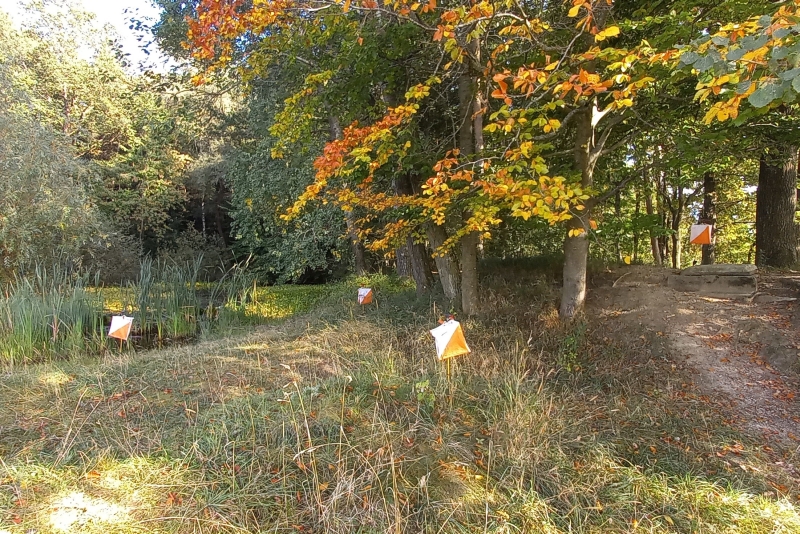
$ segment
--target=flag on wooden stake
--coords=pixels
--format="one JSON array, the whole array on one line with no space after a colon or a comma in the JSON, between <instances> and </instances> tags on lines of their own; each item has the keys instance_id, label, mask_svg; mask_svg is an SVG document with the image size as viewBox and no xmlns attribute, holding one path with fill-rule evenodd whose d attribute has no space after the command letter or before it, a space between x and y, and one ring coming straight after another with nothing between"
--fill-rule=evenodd
<instances>
[{"instance_id":1,"label":"flag on wooden stake","mask_svg":"<svg viewBox=\"0 0 800 534\"><path fill-rule=\"evenodd\" d=\"M122 340L127 340L130 334L133 318L125 316L112 316L112 319L108 335L110 337Z\"/></svg>"},{"instance_id":2,"label":"flag on wooden stake","mask_svg":"<svg viewBox=\"0 0 800 534\"><path fill-rule=\"evenodd\" d=\"M457 356L470 353L471 351L466 342L460 323L452 319L445 322L438 327L429 331L435 340L437 354L438 360L445 360Z\"/></svg>"},{"instance_id":3,"label":"flag on wooden stake","mask_svg":"<svg viewBox=\"0 0 800 534\"><path fill-rule=\"evenodd\" d=\"M705 224L697 224L691 226L690 233L690 243L698 245L710 245L712 242L711 238L712 236L712 226Z\"/></svg>"},{"instance_id":4,"label":"flag on wooden stake","mask_svg":"<svg viewBox=\"0 0 800 534\"><path fill-rule=\"evenodd\" d=\"M371 288L359 288L358 293L358 303L364 305L372 303L373 297L373 293Z\"/></svg>"}]
</instances>

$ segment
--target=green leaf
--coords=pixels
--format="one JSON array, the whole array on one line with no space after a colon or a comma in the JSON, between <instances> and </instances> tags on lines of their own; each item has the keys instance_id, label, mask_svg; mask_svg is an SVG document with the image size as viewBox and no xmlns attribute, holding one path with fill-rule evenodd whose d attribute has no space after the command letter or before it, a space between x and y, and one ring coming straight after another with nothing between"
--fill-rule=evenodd
<instances>
[{"instance_id":1,"label":"green leaf","mask_svg":"<svg viewBox=\"0 0 800 534\"><path fill-rule=\"evenodd\" d=\"M744 81L740 82L737 86L736 90L737 94L742 94L746 93L749 89L752 83L749 79Z\"/></svg>"},{"instance_id":2,"label":"green leaf","mask_svg":"<svg viewBox=\"0 0 800 534\"><path fill-rule=\"evenodd\" d=\"M693 52L686 52L680 56L680 62L687 65L691 65L697 61L700 57L697 53Z\"/></svg>"},{"instance_id":3,"label":"green leaf","mask_svg":"<svg viewBox=\"0 0 800 534\"><path fill-rule=\"evenodd\" d=\"M765 108L773 101L780 98L782 94L782 89L775 84L769 83L760 87L752 94L748 97L748 101L754 108Z\"/></svg>"},{"instance_id":4,"label":"green leaf","mask_svg":"<svg viewBox=\"0 0 800 534\"><path fill-rule=\"evenodd\" d=\"M792 31L787 28L779 28L773 32L773 37L779 39L781 39L789 35Z\"/></svg>"},{"instance_id":5,"label":"green leaf","mask_svg":"<svg viewBox=\"0 0 800 534\"><path fill-rule=\"evenodd\" d=\"M788 56L790 52L788 47L774 47L771 55L772 59L779 60L784 59Z\"/></svg>"},{"instance_id":6,"label":"green leaf","mask_svg":"<svg viewBox=\"0 0 800 534\"><path fill-rule=\"evenodd\" d=\"M720 46L724 46L729 45L730 41L728 37L718 36L714 36L711 40L715 45Z\"/></svg>"},{"instance_id":7,"label":"green leaf","mask_svg":"<svg viewBox=\"0 0 800 534\"><path fill-rule=\"evenodd\" d=\"M740 47L745 51L751 51L760 48L766 44L769 40L768 36L763 35L758 37L754 36L750 36L743 38L740 42Z\"/></svg>"},{"instance_id":8,"label":"green leaf","mask_svg":"<svg viewBox=\"0 0 800 534\"><path fill-rule=\"evenodd\" d=\"M710 69L714 64L714 58L709 56L703 56L693 64L693 67L700 72L704 72Z\"/></svg>"},{"instance_id":9,"label":"green leaf","mask_svg":"<svg viewBox=\"0 0 800 534\"><path fill-rule=\"evenodd\" d=\"M735 49L731 50L727 53L726 60L729 61L736 61L740 59L745 55L746 51L740 47Z\"/></svg>"},{"instance_id":10,"label":"green leaf","mask_svg":"<svg viewBox=\"0 0 800 534\"><path fill-rule=\"evenodd\" d=\"M799 74L800 76L800 68L795 68L784 72L780 74L780 78L785 81L794 80Z\"/></svg>"},{"instance_id":11,"label":"green leaf","mask_svg":"<svg viewBox=\"0 0 800 534\"><path fill-rule=\"evenodd\" d=\"M800 93L800 76L793 78L792 85L792 87L795 92Z\"/></svg>"}]
</instances>

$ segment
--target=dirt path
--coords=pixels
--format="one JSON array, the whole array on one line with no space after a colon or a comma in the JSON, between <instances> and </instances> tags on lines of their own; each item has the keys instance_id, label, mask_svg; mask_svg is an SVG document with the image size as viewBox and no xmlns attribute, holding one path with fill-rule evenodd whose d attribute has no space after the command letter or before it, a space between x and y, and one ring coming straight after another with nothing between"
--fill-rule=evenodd
<instances>
[{"instance_id":1,"label":"dirt path","mask_svg":"<svg viewBox=\"0 0 800 534\"><path fill-rule=\"evenodd\" d=\"M636 266L613 273L592 294L589 312L616 319L607 322L616 335L643 334L649 341L651 357L665 359L684 371L694 390L702 399L719 404L729 415L732 424L769 444L781 443L793 449L800 447L800 314L798 301L788 299L800 296L792 279L787 282L776 276L762 278L762 292L755 299L739 300L700 297L694 294L680 293L666 287L667 270Z\"/></svg>"}]
</instances>

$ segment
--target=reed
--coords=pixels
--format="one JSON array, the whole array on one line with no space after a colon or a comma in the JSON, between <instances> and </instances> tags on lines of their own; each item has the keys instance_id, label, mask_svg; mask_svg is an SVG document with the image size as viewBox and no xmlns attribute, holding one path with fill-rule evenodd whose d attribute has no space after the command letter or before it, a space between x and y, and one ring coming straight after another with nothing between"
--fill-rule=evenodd
<instances>
[{"instance_id":1,"label":"reed","mask_svg":"<svg viewBox=\"0 0 800 534\"><path fill-rule=\"evenodd\" d=\"M59 265L38 265L6 284L0 297L0 363L12 364L64 359L83 354L100 354L117 346L107 338L107 328L111 315L124 314L134 318L130 347L159 345L176 341L184 341L219 330L284 318L299 311L298 303L304 299L306 291L296 287L288 287L278 291L271 288L260 288L256 277L248 269L248 261L237 264L225 271L221 279L199 291L202 256L183 264L142 258L137 279L123 287L102 287L98 273L91 274Z\"/></svg>"},{"instance_id":2,"label":"reed","mask_svg":"<svg viewBox=\"0 0 800 534\"><path fill-rule=\"evenodd\" d=\"M101 323L103 308L102 293L86 291L92 278L86 273L81 273L59 266L49 268L42 265L36 265L26 278L20 275L6 285L0 298L0 361L13 364L45 360L61 355L80 355L101 350L104 341L96 332Z\"/></svg>"}]
</instances>

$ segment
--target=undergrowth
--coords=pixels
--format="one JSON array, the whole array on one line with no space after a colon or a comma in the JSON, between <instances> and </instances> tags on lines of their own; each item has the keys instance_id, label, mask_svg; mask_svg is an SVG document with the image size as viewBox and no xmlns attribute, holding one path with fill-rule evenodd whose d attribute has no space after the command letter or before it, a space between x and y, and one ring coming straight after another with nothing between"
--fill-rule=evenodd
<instances>
[{"instance_id":1,"label":"undergrowth","mask_svg":"<svg viewBox=\"0 0 800 534\"><path fill-rule=\"evenodd\" d=\"M558 322L550 281L530 274L508 278L495 273L483 295L484 314L462 322L473 353L454 361L451 380L435 357L429 333L442 311L436 298L418 298L409 287L387 278L355 280L326 288L317 305L280 323L196 345L135 354L109 354L101 361L68 361L18 368L0 379L0 475L0 533L263 532L390 533L800 532L796 485L777 462L791 463L794 459L751 440L726 424L723 412L688 395L678 372L642 356L641 340L605 339L602 322L591 318L570 327ZM376 304L359 307L354 290L364 283L376 287Z\"/></svg>"}]
</instances>

